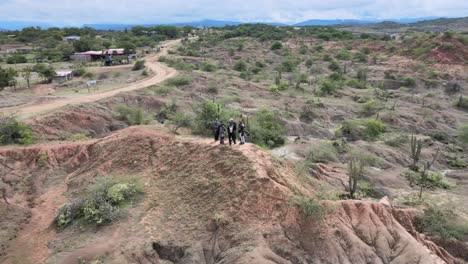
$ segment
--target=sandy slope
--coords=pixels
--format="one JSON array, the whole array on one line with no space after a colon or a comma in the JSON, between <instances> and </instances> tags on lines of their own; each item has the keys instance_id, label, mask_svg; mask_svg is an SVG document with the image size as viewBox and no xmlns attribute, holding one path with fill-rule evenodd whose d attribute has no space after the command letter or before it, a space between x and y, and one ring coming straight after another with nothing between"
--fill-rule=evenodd
<instances>
[{"instance_id":1,"label":"sandy slope","mask_svg":"<svg viewBox=\"0 0 468 264\"><path fill-rule=\"evenodd\" d=\"M24 105L1 109L2 112L9 113L17 113L18 117L24 119L43 114L61 107L68 105L73 105L92 102L105 98L114 96L122 92L126 92L143 88L160 83L171 77L173 77L178 72L174 69L166 66L156 61L157 58L167 54L167 49L180 43L180 40L173 40L167 42L164 49L158 54L149 56L145 58L146 62L146 66L155 74L150 77L115 90L92 94L79 96L74 95L69 97L62 97L52 101L39 104L28 105Z\"/></svg>"}]
</instances>

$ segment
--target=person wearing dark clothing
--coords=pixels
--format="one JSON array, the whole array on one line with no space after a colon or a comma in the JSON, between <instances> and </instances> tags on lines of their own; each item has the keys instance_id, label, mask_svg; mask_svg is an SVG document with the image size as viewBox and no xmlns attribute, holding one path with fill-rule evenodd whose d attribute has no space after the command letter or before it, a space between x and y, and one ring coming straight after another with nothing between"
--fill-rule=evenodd
<instances>
[{"instance_id":1,"label":"person wearing dark clothing","mask_svg":"<svg viewBox=\"0 0 468 264\"><path fill-rule=\"evenodd\" d=\"M222 121L219 123L218 130L218 135L220 140L220 144L223 145L224 145L225 133L225 127Z\"/></svg>"},{"instance_id":2,"label":"person wearing dark clothing","mask_svg":"<svg viewBox=\"0 0 468 264\"><path fill-rule=\"evenodd\" d=\"M239 121L238 128L239 133L240 145L241 145L245 144L246 140L245 142L245 125L242 119Z\"/></svg>"},{"instance_id":3,"label":"person wearing dark clothing","mask_svg":"<svg viewBox=\"0 0 468 264\"><path fill-rule=\"evenodd\" d=\"M218 119L216 119L216 120L213 124L213 132L215 141L218 141L219 137L219 129L220 123Z\"/></svg>"},{"instance_id":4,"label":"person wearing dark clothing","mask_svg":"<svg viewBox=\"0 0 468 264\"><path fill-rule=\"evenodd\" d=\"M232 143L236 144L236 124L232 118L231 118L227 128L228 132L229 144L231 147Z\"/></svg>"}]
</instances>

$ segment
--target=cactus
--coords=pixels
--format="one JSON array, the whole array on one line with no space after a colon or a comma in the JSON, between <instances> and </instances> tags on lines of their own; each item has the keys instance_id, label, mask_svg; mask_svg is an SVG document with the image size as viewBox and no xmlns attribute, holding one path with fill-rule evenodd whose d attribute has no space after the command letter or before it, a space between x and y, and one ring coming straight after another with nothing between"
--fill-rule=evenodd
<instances>
[{"instance_id":1,"label":"cactus","mask_svg":"<svg viewBox=\"0 0 468 264\"><path fill-rule=\"evenodd\" d=\"M360 181L363 175L364 171L364 165L361 160L357 159L351 159L348 164L348 177L349 175L348 182L348 187L350 198L353 199L355 198L355 194L357 190L357 185L359 180Z\"/></svg>"},{"instance_id":2,"label":"cactus","mask_svg":"<svg viewBox=\"0 0 468 264\"><path fill-rule=\"evenodd\" d=\"M411 136L410 146L411 150L410 156L411 154L412 163L410 167L411 170L418 171L417 163L418 163L420 158L423 145L423 144L422 140L418 140L413 133Z\"/></svg>"}]
</instances>

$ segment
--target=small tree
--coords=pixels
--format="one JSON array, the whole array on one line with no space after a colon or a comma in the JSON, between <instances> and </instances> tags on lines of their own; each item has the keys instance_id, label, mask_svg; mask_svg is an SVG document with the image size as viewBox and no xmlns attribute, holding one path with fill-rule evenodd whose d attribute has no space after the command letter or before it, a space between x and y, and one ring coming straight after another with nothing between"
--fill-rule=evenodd
<instances>
[{"instance_id":1,"label":"small tree","mask_svg":"<svg viewBox=\"0 0 468 264\"><path fill-rule=\"evenodd\" d=\"M33 70L32 67L28 66L29 67L24 68L22 73L22 77L26 80L28 89L30 88L30 81L32 74Z\"/></svg>"},{"instance_id":2,"label":"small tree","mask_svg":"<svg viewBox=\"0 0 468 264\"><path fill-rule=\"evenodd\" d=\"M411 163L410 169L414 171L418 171L417 163L419 162L423 145L423 144L422 140L418 140L413 133L411 136L410 145L411 151L410 155L412 160L412 165Z\"/></svg>"},{"instance_id":3,"label":"small tree","mask_svg":"<svg viewBox=\"0 0 468 264\"><path fill-rule=\"evenodd\" d=\"M296 75L296 86L295 84L296 89L299 89L300 88L300 84L305 83L307 83L309 77L307 73L300 73Z\"/></svg>"},{"instance_id":4,"label":"small tree","mask_svg":"<svg viewBox=\"0 0 468 264\"><path fill-rule=\"evenodd\" d=\"M364 171L364 165L362 161L359 159L353 158L349 161L348 166L348 175L349 179L348 180L348 189L351 200L355 198L355 194L357 190L358 184L358 182L362 179Z\"/></svg>"},{"instance_id":5,"label":"small tree","mask_svg":"<svg viewBox=\"0 0 468 264\"><path fill-rule=\"evenodd\" d=\"M175 114L170 117L170 122L173 126L173 133L177 134L177 130L181 128L189 128L192 124L192 117L183 112L176 112Z\"/></svg>"},{"instance_id":6,"label":"small tree","mask_svg":"<svg viewBox=\"0 0 468 264\"><path fill-rule=\"evenodd\" d=\"M281 42L277 41L273 43L271 47L271 50L278 50L283 48L283 46Z\"/></svg>"},{"instance_id":7,"label":"small tree","mask_svg":"<svg viewBox=\"0 0 468 264\"><path fill-rule=\"evenodd\" d=\"M0 91L2 91L5 87L12 86L16 84L15 79L16 76L18 75L15 69L11 68L6 69L2 69L0 66Z\"/></svg>"}]
</instances>

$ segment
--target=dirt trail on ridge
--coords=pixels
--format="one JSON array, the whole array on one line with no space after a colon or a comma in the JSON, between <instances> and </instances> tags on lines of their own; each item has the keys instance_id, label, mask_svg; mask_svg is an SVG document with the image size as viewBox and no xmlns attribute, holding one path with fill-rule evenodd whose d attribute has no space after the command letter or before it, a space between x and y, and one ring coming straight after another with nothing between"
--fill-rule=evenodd
<instances>
[{"instance_id":1,"label":"dirt trail on ridge","mask_svg":"<svg viewBox=\"0 0 468 264\"><path fill-rule=\"evenodd\" d=\"M126 92L140 89L163 82L167 79L172 77L178 74L176 70L156 61L156 59L167 54L169 48L179 44L181 40L173 40L165 43L165 47L162 51L155 55L151 55L145 58L146 62L146 67L152 71L154 75L126 86L109 91L99 93L83 95L84 96L61 97L52 101L39 104L25 105L18 106L0 109L3 113L16 113L19 118L24 119L43 114L64 106L77 104L94 102L105 98L114 96L122 92Z\"/></svg>"}]
</instances>

